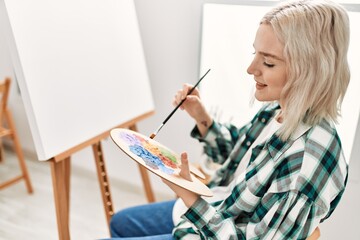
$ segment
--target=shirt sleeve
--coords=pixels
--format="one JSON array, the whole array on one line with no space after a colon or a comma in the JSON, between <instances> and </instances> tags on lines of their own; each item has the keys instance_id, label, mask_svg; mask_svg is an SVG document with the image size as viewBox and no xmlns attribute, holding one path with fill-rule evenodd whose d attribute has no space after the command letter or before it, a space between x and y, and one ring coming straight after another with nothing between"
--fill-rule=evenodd
<instances>
[{"instance_id":1,"label":"shirt sleeve","mask_svg":"<svg viewBox=\"0 0 360 240\"><path fill-rule=\"evenodd\" d=\"M205 136L201 136L200 132L196 126L194 128L191 132L191 136L204 144L204 152L207 156L207 160L219 164L223 164L228 158L230 154L233 150L235 145L239 142L243 141L248 131L256 122L261 121L264 125L266 122L270 118L273 113L273 110L278 108L280 106L276 105L267 104L263 106L253 118L253 119L243 126L239 128L231 124L232 123L223 124L213 121L213 122ZM261 117L261 120L258 118Z\"/></svg>"},{"instance_id":2,"label":"shirt sleeve","mask_svg":"<svg viewBox=\"0 0 360 240\"><path fill-rule=\"evenodd\" d=\"M192 223L196 230L197 234L204 236L207 239L221 240L234 239L305 239L313 232L320 221L320 215L322 215L323 210L307 198L306 195L293 191L286 193L280 193L268 194L265 200L250 219L246 225L240 223L244 221L238 221L238 217L243 218L250 218L245 214L233 218L232 209L225 212L218 211L204 200L200 198L182 217Z\"/></svg>"},{"instance_id":3,"label":"shirt sleeve","mask_svg":"<svg viewBox=\"0 0 360 240\"><path fill-rule=\"evenodd\" d=\"M241 128L240 129L233 125L229 124L222 124L215 122L213 122L208 131L206 135L202 137L197 127L195 126L191 133L192 137L199 140L200 142L204 143L204 152L207 156L209 160L215 163L223 164L229 156L238 140L245 135L246 130L250 128L251 122Z\"/></svg>"}]
</instances>

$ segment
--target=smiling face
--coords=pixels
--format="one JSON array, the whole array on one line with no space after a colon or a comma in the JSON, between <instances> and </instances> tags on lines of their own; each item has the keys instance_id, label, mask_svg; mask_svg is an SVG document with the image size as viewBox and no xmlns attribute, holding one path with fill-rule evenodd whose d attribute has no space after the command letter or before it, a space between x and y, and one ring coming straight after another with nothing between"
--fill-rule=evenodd
<instances>
[{"instance_id":1,"label":"smiling face","mask_svg":"<svg viewBox=\"0 0 360 240\"><path fill-rule=\"evenodd\" d=\"M283 55L284 46L276 37L271 25L262 23L259 27L254 42L255 55L253 60L247 70L249 74L254 76L256 87L255 98L260 101L279 101L281 106L281 99L280 101L281 92L286 83L287 76L286 73L286 66Z\"/></svg>"}]
</instances>

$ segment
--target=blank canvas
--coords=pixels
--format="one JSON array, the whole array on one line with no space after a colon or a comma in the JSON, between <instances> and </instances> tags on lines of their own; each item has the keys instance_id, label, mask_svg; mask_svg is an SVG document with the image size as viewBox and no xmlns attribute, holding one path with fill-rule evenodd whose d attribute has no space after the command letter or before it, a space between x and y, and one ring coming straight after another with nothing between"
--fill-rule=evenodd
<instances>
[{"instance_id":1,"label":"blank canvas","mask_svg":"<svg viewBox=\"0 0 360 240\"><path fill-rule=\"evenodd\" d=\"M39 160L47 160L67 150L138 116L153 110L154 106L138 25L135 8L133 0L1 0L1 7L6 29L7 41L29 122Z\"/></svg>"}]
</instances>

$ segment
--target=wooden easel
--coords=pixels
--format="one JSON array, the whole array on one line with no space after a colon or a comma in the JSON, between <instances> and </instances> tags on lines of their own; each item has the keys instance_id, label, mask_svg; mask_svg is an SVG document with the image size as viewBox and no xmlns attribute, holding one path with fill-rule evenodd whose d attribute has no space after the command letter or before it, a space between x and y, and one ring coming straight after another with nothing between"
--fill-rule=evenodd
<instances>
[{"instance_id":1,"label":"wooden easel","mask_svg":"<svg viewBox=\"0 0 360 240\"><path fill-rule=\"evenodd\" d=\"M111 129L91 139L68 150L54 157L49 160L51 168L55 204L59 238L61 240L70 240L69 222L70 210L69 208L70 204L70 189L71 155L86 147L91 146L93 150L102 197L106 217L108 225L114 212L110 189L110 185L107 174L101 143L102 140L109 136ZM155 201L147 170L143 167L139 165L139 168L146 194L147 199L150 203ZM135 131L137 130L136 123L148 117L155 112L151 111L135 118L125 123L121 124L114 128L128 128Z\"/></svg>"}]
</instances>

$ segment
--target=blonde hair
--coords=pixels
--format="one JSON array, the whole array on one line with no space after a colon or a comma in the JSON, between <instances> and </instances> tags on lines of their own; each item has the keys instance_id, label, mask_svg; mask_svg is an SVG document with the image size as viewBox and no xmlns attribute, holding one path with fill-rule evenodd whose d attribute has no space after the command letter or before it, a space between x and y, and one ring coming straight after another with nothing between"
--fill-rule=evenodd
<instances>
[{"instance_id":1,"label":"blonde hair","mask_svg":"<svg viewBox=\"0 0 360 240\"><path fill-rule=\"evenodd\" d=\"M284 121L279 135L284 140L288 139L292 133L298 126L302 122L309 125L315 125L324 119L336 122L340 114L341 106L350 78L350 73L347 58L347 54L349 42L349 21L348 16L344 8L340 4L325 0L303 0L288 2L275 8L266 14L260 24L270 24L274 30L277 37L284 45L284 56L287 66L287 81L281 94Z\"/></svg>"}]
</instances>

